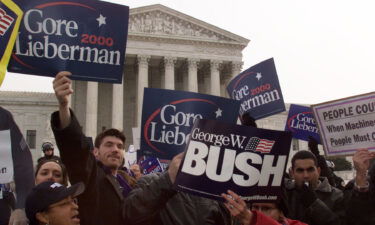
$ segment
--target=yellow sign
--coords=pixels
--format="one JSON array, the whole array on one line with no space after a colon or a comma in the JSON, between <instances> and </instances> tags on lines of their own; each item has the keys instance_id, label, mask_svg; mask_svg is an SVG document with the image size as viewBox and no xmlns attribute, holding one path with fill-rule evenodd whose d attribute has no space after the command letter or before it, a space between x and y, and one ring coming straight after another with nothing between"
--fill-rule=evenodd
<instances>
[{"instance_id":1,"label":"yellow sign","mask_svg":"<svg viewBox=\"0 0 375 225\"><path fill-rule=\"evenodd\" d=\"M18 34L19 27L22 19L23 11L11 0L0 0L1 4L0 5L0 45L6 50L2 53L0 53L0 87L5 77L6 70L12 51L16 38ZM10 10L18 17L16 19L6 13ZM11 32L10 38L3 38L8 37L6 32ZM13 29L7 29L12 27L13 23L14 23ZM7 10L4 9L7 8Z\"/></svg>"}]
</instances>

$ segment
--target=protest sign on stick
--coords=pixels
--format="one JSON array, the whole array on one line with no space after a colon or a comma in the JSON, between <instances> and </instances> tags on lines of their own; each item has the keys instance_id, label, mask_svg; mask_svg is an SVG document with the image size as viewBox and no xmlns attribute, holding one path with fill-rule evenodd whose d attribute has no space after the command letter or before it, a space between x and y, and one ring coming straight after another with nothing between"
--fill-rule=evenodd
<instances>
[{"instance_id":1,"label":"protest sign on stick","mask_svg":"<svg viewBox=\"0 0 375 225\"><path fill-rule=\"evenodd\" d=\"M372 151L375 150L375 92L365 94L337 100L314 105L311 106L319 129L324 149L327 155L351 155L355 153L358 148L367 148Z\"/></svg>"},{"instance_id":2,"label":"protest sign on stick","mask_svg":"<svg viewBox=\"0 0 375 225\"><path fill-rule=\"evenodd\" d=\"M144 94L143 109L142 113L141 142L140 150L142 155L151 156L161 159L171 159L176 155L184 150L192 127L196 119L214 119L231 123L235 123L237 119L239 107L239 101L229 99L216 96L209 95L190 92L160 89L150 88L144 88Z\"/></svg>"},{"instance_id":3,"label":"protest sign on stick","mask_svg":"<svg viewBox=\"0 0 375 225\"><path fill-rule=\"evenodd\" d=\"M293 138L308 141L310 136L313 138L320 144L320 138L318 129L316 125L315 119L312 112L311 108L309 107L299 105L291 104L289 110L287 122L286 121L285 131L289 131L292 132Z\"/></svg>"},{"instance_id":4,"label":"protest sign on stick","mask_svg":"<svg viewBox=\"0 0 375 225\"><path fill-rule=\"evenodd\" d=\"M25 13L19 31L8 68L10 72L54 77L59 71L68 71L72 72L72 79L92 81L96 81L116 83L121 83L125 58L125 53L128 29L129 8L126 6L100 1L80 0L68 1L46 0L31 0L25 2L23 8Z\"/></svg>"},{"instance_id":5,"label":"protest sign on stick","mask_svg":"<svg viewBox=\"0 0 375 225\"><path fill-rule=\"evenodd\" d=\"M220 194L231 190L240 195L243 200L248 201L276 201L281 193L281 187L290 149L291 140L291 136L290 132L259 129L252 127L235 125L212 120L206 120L202 119L197 121L191 131L190 140L186 148L185 156L181 165L174 184L176 189L182 191L201 196L218 200L223 200Z\"/></svg>"},{"instance_id":6,"label":"protest sign on stick","mask_svg":"<svg viewBox=\"0 0 375 225\"><path fill-rule=\"evenodd\" d=\"M266 117L285 111L285 106L281 90L279 83L273 58L271 58L253 66L241 73L231 80L227 87L227 91L230 97L233 99L241 101L241 105L239 114L249 113L253 119L260 119Z\"/></svg>"}]
</instances>

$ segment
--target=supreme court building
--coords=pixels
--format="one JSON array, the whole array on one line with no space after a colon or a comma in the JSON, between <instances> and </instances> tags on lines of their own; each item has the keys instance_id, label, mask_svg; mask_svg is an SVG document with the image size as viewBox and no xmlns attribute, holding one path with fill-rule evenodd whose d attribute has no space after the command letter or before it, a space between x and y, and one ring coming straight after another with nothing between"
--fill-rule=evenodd
<instances>
[{"instance_id":1,"label":"supreme court building","mask_svg":"<svg viewBox=\"0 0 375 225\"><path fill-rule=\"evenodd\" d=\"M241 72L242 63L242 51L248 44L249 40L187 15L162 5L159 4L130 9L128 43L127 44L123 84L115 84L75 81L73 85L74 93L72 100L72 106L87 135L95 137L97 133L107 128L114 127L124 131L128 141L132 142L132 127L139 127L141 118L143 98L143 91L145 87L161 88L204 93L220 96L226 96L225 87L230 79Z\"/></svg>"}]
</instances>

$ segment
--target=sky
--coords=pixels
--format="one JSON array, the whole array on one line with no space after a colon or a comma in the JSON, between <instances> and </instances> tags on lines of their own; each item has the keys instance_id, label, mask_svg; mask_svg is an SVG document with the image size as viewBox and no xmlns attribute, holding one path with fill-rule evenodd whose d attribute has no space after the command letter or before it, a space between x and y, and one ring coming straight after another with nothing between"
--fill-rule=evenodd
<instances>
[{"instance_id":1,"label":"sky","mask_svg":"<svg viewBox=\"0 0 375 225\"><path fill-rule=\"evenodd\" d=\"M243 52L244 70L251 66L269 58L274 58L285 103L314 104L375 91L375 16L373 12L375 5L374 1L320 0L311 1L291 0L215 0L161 0L157 1L147 0L110 0L110 2L127 5L132 8L154 4L161 4L251 40ZM1 90L53 92L51 78L40 77L8 73L0 89Z\"/></svg>"}]
</instances>

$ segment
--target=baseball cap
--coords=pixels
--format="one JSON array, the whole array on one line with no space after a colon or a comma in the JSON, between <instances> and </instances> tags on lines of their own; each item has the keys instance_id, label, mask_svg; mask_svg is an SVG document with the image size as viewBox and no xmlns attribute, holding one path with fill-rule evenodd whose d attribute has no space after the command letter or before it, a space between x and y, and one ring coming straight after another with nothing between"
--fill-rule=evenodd
<instances>
[{"instance_id":1,"label":"baseball cap","mask_svg":"<svg viewBox=\"0 0 375 225\"><path fill-rule=\"evenodd\" d=\"M26 214L29 220L29 225L37 225L38 222L35 216L38 212L42 212L46 210L49 206L62 200L70 196L74 198L84 192L85 187L84 184L80 182L69 187L65 187L64 185L51 181L47 181L40 184L34 187L31 192L26 199L25 208Z\"/></svg>"}]
</instances>

